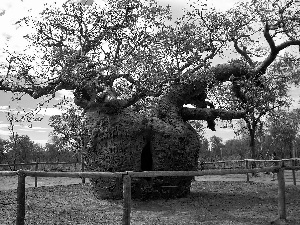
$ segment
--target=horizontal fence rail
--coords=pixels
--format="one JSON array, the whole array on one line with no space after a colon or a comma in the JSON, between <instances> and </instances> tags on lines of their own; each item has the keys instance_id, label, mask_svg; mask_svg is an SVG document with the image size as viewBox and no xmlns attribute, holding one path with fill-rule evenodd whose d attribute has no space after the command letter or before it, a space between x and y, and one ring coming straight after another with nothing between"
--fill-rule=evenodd
<instances>
[{"instance_id":1,"label":"horizontal fence rail","mask_svg":"<svg viewBox=\"0 0 300 225\"><path fill-rule=\"evenodd\" d=\"M109 177L116 177L120 178L121 177L125 174L128 174L125 172L52 172L36 171L32 171L20 170L19 173L20 171L23 173L27 176L36 177L34 176L43 177L61 177L80 178L90 178Z\"/></svg>"},{"instance_id":2,"label":"horizontal fence rail","mask_svg":"<svg viewBox=\"0 0 300 225\"><path fill-rule=\"evenodd\" d=\"M270 160L260 160L254 159L234 160L217 161L213 162L202 162L201 161L200 166L203 171L205 165L212 165L216 167L217 165L221 165L220 167L223 169L227 169L226 164L228 165L229 164L233 166L228 169L232 169L243 167L247 169L250 169L254 163L262 165L260 164L264 163L262 164L264 165L259 167L264 168L266 167L266 163L272 163L277 166L283 166L287 169L287 168L291 168L288 170L292 170L292 172L293 184L296 185L296 176L295 171L300 169L296 166L300 164L300 158L288 158L290 159ZM246 173L246 178L248 183L250 180L249 173ZM289 162L291 166L287 165ZM290 167L292 166L293 168Z\"/></svg>"},{"instance_id":3,"label":"horizontal fence rail","mask_svg":"<svg viewBox=\"0 0 300 225\"><path fill-rule=\"evenodd\" d=\"M31 163L24 163L8 164L0 164L1 167L12 166L27 166L36 165L38 163L38 164L51 165L57 165L61 164L59 165L70 164L76 164L81 162L29 162Z\"/></svg>"},{"instance_id":4,"label":"horizontal fence rail","mask_svg":"<svg viewBox=\"0 0 300 225\"><path fill-rule=\"evenodd\" d=\"M147 177L168 176L197 176L216 175L237 174L253 173L264 172L273 172L281 168L282 167L276 166L278 167L259 168L255 169L241 169L219 170L215 170L195 171L154 171L134 172L130 172L129 170L128 174L133 177Z\"/></svg>"},{"instance_id":5,"label":"horizontal fence rail","mask_svg":"<svg viewBox=\"0 0 300 225\"><path fill-rule=\"evenodd\" d=\"M75 165L75 170L77 164L81 164L81 172L84 172L84 168L85 164L82 160L82 162L47 162L40 162L36 161L38 162L22 163L4 164L0 164L0 167L12 167L17 168L15 167L30 166L34 166L34 170L37 171L38 171L39 167L39 165ZM35 185L33 186L37 187L38 186L38 182L37 179L39 175L37 174L35 177ZM82 183L85 183L85 179L84 177L80 179L82 179ZM7 175L5 176L9 176L11 175ZM75 177L78 178L78 177L79 176ZM61 172L63 172L62 170Z\"/></svg>"},{"instance_id":6,"label":"horizontal fence rail","mask_svg":"<svg viewBox=\"0 0 300 225\"><path fill-rule=\"evenodd\" d=\"M18 172L16 171L0 171L0 176L14 176L18 175Z\"/></svg>"}]
</instances>

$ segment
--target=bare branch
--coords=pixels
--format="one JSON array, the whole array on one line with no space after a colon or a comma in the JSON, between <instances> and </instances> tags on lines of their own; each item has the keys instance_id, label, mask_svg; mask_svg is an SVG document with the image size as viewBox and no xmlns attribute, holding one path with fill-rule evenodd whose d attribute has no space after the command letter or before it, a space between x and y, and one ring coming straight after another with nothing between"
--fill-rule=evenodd
<instances>
[{"instance_id":1,"label":"bare branch","mask_svg":"<svg viewBox=\"0 0 300 225\"><path fill-rule=\"evenodd\" d=\"M261 74L265 73L268 67L276 58L279 52L284 49L290 46L295 45L299 45L300 47L300 40L290 40L283 43L277 46L276 46L274 41L270 34L269 30L270 30L268 23L266 23L264 32L264 36L268 43L270 47L271 51L266 59L261 63L258 66L255 70L256 72L256 74Z\"/></svg>"},{"instance_id":2,"label":"bare branch","mask_svg":"<svg viewBox=\"0 0 300 225\"><path fill-rule=\"evenodd\" d=\"M74 88L75 87L70 84L64 83L59 80L49 83L45 86L35 85L29 86L31 87L16 86L4 84L4 80L1 80L0 83L0 90L7 91L15 93L17 92L21 92L25 93L29 95L33 98L36 99L45 95L54 94L56 91L64 89L69 90L73 90Z\"/></svg>"},{"instance_id":3,"label":"bare branch","mask_svg":"<svg viewBox=\"0 0 300 225\"><path fill-rule=\"evenodd\" d=\"M276 46L272 37L271 36L269 30L270 32L270 27L268 23L269 22L266 22L264 32L264 36L269 45L271 49L271 53L274 53L272 54L276 53Z\"/></svg>"},{"instance_id":4,"label":"bare branch","mask_svg":"<svg viewBox=\"0 0 300 225\"><path fill-rule=\"evenodd\" d=\"M295 45L299 45L300 47L300 40L290 40L292 41L287 41L277 46L278 51L280 51L290 46Z\"/></svg>"},{"instance_id":5,"label":"bare branch","mask_svg":"<svg viewBox=\"0 0 300 225\"><path fill-rule=\"evenodd\" d=\"M247 62L248 62L250 66L254 66L254 64L252 60L249 56L246 50L246 48L245 48L242 50L238 45L237 40L234 40L234 46L237 52L244 57Z\"/></svg>"}]
</instances>

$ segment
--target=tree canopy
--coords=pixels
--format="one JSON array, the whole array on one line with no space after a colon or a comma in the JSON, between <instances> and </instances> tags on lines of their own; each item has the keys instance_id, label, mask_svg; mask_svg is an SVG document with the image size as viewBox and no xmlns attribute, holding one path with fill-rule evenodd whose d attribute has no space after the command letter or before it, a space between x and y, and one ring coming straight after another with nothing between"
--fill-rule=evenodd
<instances>
[{"instance_id":1,"label":"tree canopy","mask_svg":"<svg viewBox=\"0 0 300 225\"><path fill-rule=\"evenodd\" d=\"M75 103L86 110L96 108L107 114L116 113L125 108L133 107L142 102L150 101L156 105L155 98L172 100L177 112L179 108L182 120L207 120L209 128L214 129L214 118L226 119L241 118L245 116L245 109L239 108L232 102L237 101L244 103L251 101L246 83L252 82L251 87L264 87L264 83L269 82L264 76L270 66L282 51L291 46L300 46L299 30L300 10L297 1L288 1L284 0L239 2L236 6L224 13L203 5L202 1L197 1L188 8L182 17L171 21L171 7L162 7L154 0L115 1L109 0L100 4L94 3L90 5L68 1L62 5L46 6L39 18L28 17L20 20L16 24L30 27L35 30L24 37L30 42L30 54L17 54L11 53L3 67L0 80L0 90L26 93L35 98L52 94L61 89L73 90L75 98ZM211 67L211 59L228 51L240 53L241 59ZM288 73L297 77L299 60L290 55L283 66ZM226 107L218 104L218 98L222 99L222 94L215 97L212 93L221 86L229 87L229 101ZM169 108L167 113L161 108L158 114L171 113ZM193 104L196 108L182 107L187 104Z\"/></svg>"}]
</instances>

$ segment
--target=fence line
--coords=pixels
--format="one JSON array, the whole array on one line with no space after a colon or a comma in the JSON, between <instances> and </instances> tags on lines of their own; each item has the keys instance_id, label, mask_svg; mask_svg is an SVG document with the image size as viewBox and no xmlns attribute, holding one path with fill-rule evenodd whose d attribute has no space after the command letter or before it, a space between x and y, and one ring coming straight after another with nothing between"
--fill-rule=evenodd
<instances>
[{"instance_id":1,"label":"fence line","mask_svg":"<svg viewBox=\"0 0 300 225\"><path fill-rule=\"evenodd\" d=\"M38 165L68 165L75 164L75 169L77 163L81 163L81 172L84 172L84 163L82 162L40 162L36 161L38 162L25 163L11 164L0 164L0 167L8 167L15 166L13 167L20 166L35 166L35 171L38 171ZM35 187L39 186L38 185L37 179L38 177L38 173L35 177ZM85 183L85 178L82 178L82 183ZM9 176L8 174L7 176Z\"/></svg>"},{"instance_id":2,"label":"fence line","mask_svg":"<svg viewBox=\"0 0 300 225\"><path fill-rule=\"evenodd\" d=\"M279 162L288 162L290 161L291 163L299 161L300 163L300 158L292 158L288 159L272 160L265 160L251 159L235 160L227 160L211 162L203 162L200 164L205 165L210 165L210 164L214 165L219 164L223 164L223 168L226 163L245 163L244 166L246 163L247 162L261 162L265 163L268 162L272 163Z\"/></svg>"},{"instance_id":3,"label":"fence line","mask_svg":"<svg viewBox=\"0 0 300 225\"><path fill-rule=\"evenodd\" d=\"M0 176L11 176L18 175L17 200L17 212L16 225L24 225L25 213L25 180L26 176L38 177L64 177L87 178L112 177L116 177L123 178L123 216L122 220L124 225L130 225L131 203L131 177L146 177L169 176L196 176L215 175L238 174L265 172L276 172L278 177L278 214L280 220L286 220L286 210L285 189L284 170L300 170L300 166L288 166L286 167L278 166L250 169L240 169L218 170L192 171L152 171L136 172L132 171L120 172L55 172L33 171L20 170L18 171L0 171Z\"/></svg>"},{"instance_id":4,"label":"fence line","mask_svg":"<svg viewBox=\"0 0 300 225\"><path fill-rule=\"evenodd\" d=\"M120 178L121 177L125 174L128 174L125 172L52 172L38 171L34 171L18 170L21 171L27 176L36 177L34 176L43 177L63 177L80 178L84 178L82 177L89 178L110 177L116 177Z\"/></svg>"},{"instance_id":5,"label":"fence line","mask_svg":"<svg viewBox=\"0 0 300 225\"><path fill-rule=\"evenodd\" d=\"M130 225L131 205L131 177L145 177L168 176L197 176L214 175L237 174L251 173L262 172L276 172L278 176L278 212L279 220L286 220L286 206L284 170L288 169L292 169L296 170L300 169L300 166L296 167L288 167L286 168L277 166L275 167L253 169L225 170L194 171L153 171L135 172L131 171L121 172L54 172L32 171L20 170L13 175L18 175L17 202L17 212L16 225L24 225L25 215L25 180L26 176L60 177L58 176L67 177L93 178L106 177L123 177L123 210L122 225ZM12 174L13 173L10 171L0 173L2 175Z\"/></svg>"},{"instance_id":6,"label":"fence line","mask_svg":"<svg viewBox=\"0 0 300 225\"><path fill-rule=\"evenodd\" d=\"M264 172L272 172L272 171L280 169L282 167L277 166L277 167L258 168L252 169L239 169L221 170L223 169L218 170L214 170L194 171L151 171L137 172L129 171L127 172L130 176L135 177L147 177L168 176L195 176L216 175L237 174L253 173Z\"/></svg>"},{"instance_id":7,"label":"fence line","mask_svg":"<svg viewBox=\"0 0 300 225\"><path fill-rule=\"evenodd\" d=\"M234 160L228 160L212 162L203 162L202 165L207 165L212 164L214 165L219 164L223 164L222 168L226 170L226 163L233 163L231 164L237 163L241 164L244 163L244 168L247 169L252 169L251 167L251 163L256 162L263 162L265 166L266 161L267 162L274 163L278 162L281 166L282 165L286 162L291 162L292 166L296 166L298 161L300 162L300 158L289 158L291 159L271 160L258 160L254 159ZM57 165L62 164L60 165L75 164L79 163L81 162L33 162L31 163L8 164L0 164L0 166L26 166L30 165L31 166L35 165L35 171L38 171L38 166L39 164L44 165ZM296 177L295 170L293 169L289 169L292 170L293 184L296 185ZM39 175L38 173L35 177L35 187L39 186L38 185L37 178ZM246 173L246 179L248 183L250 180L249 172ZM81 168L81 172L84 172L85 168L84 167L84 163L81 163ZM82 179L82 183L85 183L85 177L79 177ZM237 167L233 166L233 169L236 170L235 168ZM196 175L190 175L193 176L198 176ZM220 175L224 175L226 174L222 174ZM258 171L259 172L254 172L256 173L260 172ZM78 177L77 175L76 178L78 178Z\"/></svg>"},{"instance_id":8,"label":"fence line","mask_svg":"<svg viewBox=\"0 0 300 225\"><path fill-rule=\"evenodd\" d=\"M2 167L8 166L6 167L13 166L25 166L36 165L37 163L40 164L54 165L61 164L76 164L81 162L32 162L30 163L24 163L8 164L0 164L1 168Z\"/></svg>"},{"instance_id":9,"label":"fence line","mask_svg":"<svg viewBox=\"0 0 300 225\"><path fill-rule=\"evenodd\" d=\"M261 160L253 159L235 160L230 160L211 162L202 162L201 165L210 165L210 164L214 165L221 164L223 169L227 169L226 167L226 163L244 163L244 168L249 169L251 169L252 163L264 163L264 167L265 166L267 162L272 163L277 163L281 166L285 166L285 168L290 167L285 165L287 163L285 162L290 162L292 167L298 166L297 165L299 161L300 163L300 158L292 158L288 159L272 160ZM290 168L289 170L293 170L292 171L293 184L296 185L296 178L295 169ZM248 183L250 180L250 178L249 173L246 173L246 179ZM236 168L235 166L232 168Z\"/></svg>"}]
</instances>

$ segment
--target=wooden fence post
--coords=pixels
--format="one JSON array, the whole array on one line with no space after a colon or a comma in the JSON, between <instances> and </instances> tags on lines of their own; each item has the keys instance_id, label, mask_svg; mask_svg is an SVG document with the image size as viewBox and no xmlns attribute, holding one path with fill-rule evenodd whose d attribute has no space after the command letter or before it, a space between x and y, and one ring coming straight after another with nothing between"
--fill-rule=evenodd
<instances>
[{"instance_id":1,"label":"wooden fence post","mask_svg":"<svg viewBox=\"0 0 300 225\"><path fill-rule=\"evenodd\" d=\"M84 158L81 152L81 172L84 172L84 166L85 166L84 162ZM82 184L85 184L85 177L82 177Z\"/></svg>"},{"instance_id":2,"label":"wooden fence post","mask_svg":"<svg viewBox=\"0 0 300 225\"><path fill-rule=\"evenodd\" d=\"M36 161L35 167L35 171L38 171L38 161ZM37 176L35 176L35 187L37 187Z\"/></svg>"},{"instance_id":3,"label":"wooden fence post","mask_svg":"<svg viewBox=\"0 0 300 225\"><path fill-rule=\"evenodd\" d=\"M16 225L24 225L25 215L25 178L26 176L22 170L19 170L18 173L18 178L17 195L17 212Z\"/></svg>"},{"instance_id":4,"label":"wooden fence post","mask_svg":"<svg viewBox=\"0 0 300 225\"><path fill-rule=\"evenodd\" d=\"M296 184L296 176L295 171L296 170L292 169L293 183L295 186ZM296 161L294 158L292 161L292 166L296 166Z\"/></svg>"},{"instance_id":5,"label":"wooden fence post","mask_svg":"<svg viewBox=\"0 0 300 225\"><path fill-rule=\"evenodd\" d=\"M286 220L286 204L285 187L284 171L283 167L282 169L281 167L277 173L278 185L278 210L279 220Z\"/></svg>"},{"instance_id":6,"label":"wooden fence post","mask_svg":"<svg viewBox=\"0 0 300 225\"><path fill-rule=\"evenodd\" d=\"M245 160L245 165L246 169L249 169L249 161L247 160ZM247 178L247 182L249 182L249 173L246 173Z\"/></svg>"},{"instance_id":7,"label":"wooden fence post","mask_svg":"<svg viewBox=\"0 0 300 225\"><path fill-rule=\"evenodd\" d=\"M130 221L131 205L131 179L130 175L124 175L123 178L123 197L124 201L123 212L123 219L122 224L125 225L130 225Z\"/></svg>"}]
</instances>

